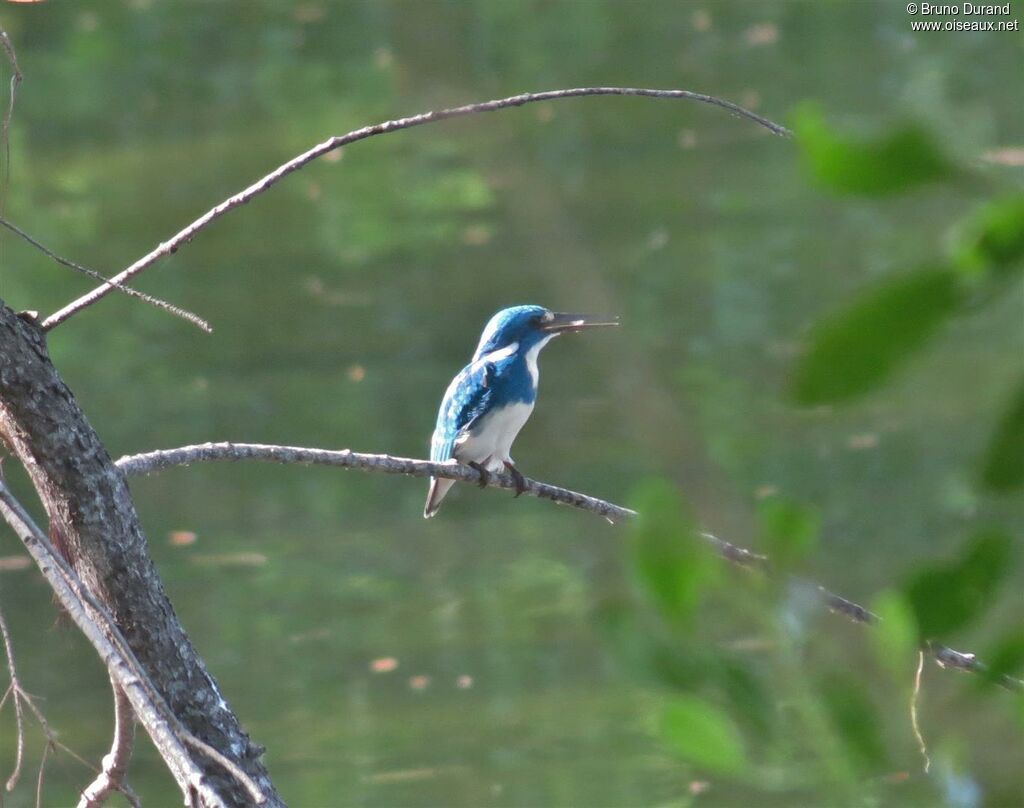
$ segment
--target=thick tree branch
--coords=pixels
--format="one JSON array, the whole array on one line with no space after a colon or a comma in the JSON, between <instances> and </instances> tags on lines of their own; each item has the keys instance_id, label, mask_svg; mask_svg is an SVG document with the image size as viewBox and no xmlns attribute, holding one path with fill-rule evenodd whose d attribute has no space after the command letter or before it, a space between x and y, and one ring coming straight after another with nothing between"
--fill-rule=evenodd
<instances>
[{"instance_id":1,"label":"thick tree branch","mask_svg":"<svg viewBox=\"0 0 1024 808\"><path fill-rule=\"evenodd\" d=\"M262 805L267 802L267 797L253 779L229 758L191 733L167 704L140 663L106 607L97 600L0 479L0 514L22 541L57 595L62 605L107 665L112 681L129 699L132 708L147 729L174 774L181 768L189 777L184 793L200 797L194 808L228 805L222 793L215 788L210 778L194 761L184 747L190 747L213 760L227 771L246 791L251 803ZM41 714L36 713L52 745L55 738Z\"/></svg>"},{"instance_id":2,"label":"thick tree branch","mask_svg":"<svg viewBox=\"0 0 1024 808\"><path fill-rule=\"evenodd\" d=\"M25 468L46 510L52 532L62 539L73 570L60 555L50 564L52 577L82 590L76 597L90 605L82 614L95 620L108 620L116 631L107 631L107 646L96 646L111 670L110 646L135 662L125 672L135 687L118 678L139 718L163 755L185 794L214 795L226 806L251 805L262 794L270 805L282 805L262 761L262 748L249 739L176 617L152 561L124 475L115 466L69 390L52 367L38 324L0 304L0 436ZM142 712L147 705L136 700L147 682L152 683L151 703L166 703L169 715ZM38 549L34 556L41 566L48 556ZM189 760L200 776L181 765L180 760ZM23 526L18 535L33 537L33 532ZM52 547L44 534L44 549Z\"/></svg>"},{"instance_id":3,"label":"thick tree branch","mask_svg":"<svg viewBox=\"0 0 1024 808\"><path fill-rule=\"evenodd\" d=\"M61 604L95 649L110 672L111 677L130 699L135 712L146 727L179 783L183 783L183 793L187 796L193 791L201 797L201 806L225 806L223 799L208 783L202 770L194 762L174 726L176 719L159 697L107 612L92 596L2 481L0 481L0 514L19 537L56 594Z\"/></svg>"},{"instance_id":4,"label":"thick tree branch","mask_svg":"<svg viewBox=\"0 0 1024 808\"><path fill-rule=\"evenodd\" d=\"M287 464L322 465L420 477L434 476L479 485L481 476L477 470L462 465L350 451L244 443L216 442L123 456L115 464L128 475L141 475L198 462L219 461L259 460ZM523 493L597 514L615 523L637 516L636 511L585 494L526 478ZM772 565L768 557L721 539L709 533L700 533L701 537L712 545L723 558L741 567L770 573ZM971 653L961 652L930 641L925 648L940 665L983 675L988 673L988 668ZM874 625L880 621L869 609L817 585L823 604L831 611L863 625ZM493 473L488 476L487 486L515 490L516 482L510 475ZM1001 687L1017 692L1024 692L1024 681L1001 673L994 679Z\"/></svg>"},{"instance_id":5,"label":"thick tree branch","mask_svg":"<svg viewBox=\"0 0 1024 808\"><path fill-rule=\"evenodd\" d=\"M423 113L360 128L343 135L332 137L286 162L245 189L220 203L105 283L46 318L42 323L43 330L49 330L109 294L114 288L111 283L121 284L177 250L210 224L233 209L247 203L288 175L321 156L348 144L371 137L457 117L521 106L526 104L574 97L615 95L688 100L714 105L757 123L777 135L789 136L789 130L755 113L729 101L705 94L682 90L612 87L589 87L520 94L505 98Z\"/></svg>"}]
</instances>

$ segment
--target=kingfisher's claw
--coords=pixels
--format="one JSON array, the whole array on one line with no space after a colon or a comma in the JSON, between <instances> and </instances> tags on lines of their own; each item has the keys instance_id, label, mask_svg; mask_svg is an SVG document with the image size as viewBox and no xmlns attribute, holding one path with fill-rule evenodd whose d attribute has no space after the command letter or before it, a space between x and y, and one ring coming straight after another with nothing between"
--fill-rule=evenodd
<instances>
[{"instance_id":1,"label":"kingfisher's claw","mask_svg":"<svg viewBox=\"0 0 1024 808\"><path fill-rule=\"evenodd\" d=\"M514 498L517 498L523 494L527 488L525 478L514 465L508 462L503 463L515 482L516 493Z\"/></svg>"},{"instance_id":2,"label":"kingfisher's claw","mask_svg":"<svg viewBox=\"0 0 1024 808\"><path fill-rule=\"evenodd\" d=\"M478 471L480 476L479 487L482 488L487 488L490 478L490 474L484 466L476 462L470 462L468 465Z\"/></svg>"}]
</instances>

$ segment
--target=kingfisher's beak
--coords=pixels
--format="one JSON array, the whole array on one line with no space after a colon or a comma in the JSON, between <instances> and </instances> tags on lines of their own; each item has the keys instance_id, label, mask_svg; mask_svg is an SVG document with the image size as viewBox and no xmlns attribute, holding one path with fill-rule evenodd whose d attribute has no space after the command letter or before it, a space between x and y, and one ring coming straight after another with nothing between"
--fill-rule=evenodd
<instances>
[{"instance_id":1,"label":"kingfisher's beak","mask_svg":"<svg viewBox=\"0 0 1024 808\"><path fill-rule=\"evenodd\" d=\"M587 314L559 313L552 313L551 318L544 321L540 324L540 330L556 334L580 331L589 328L619 326L619 317L602 316Z\"/></svg>"}]
</instances>

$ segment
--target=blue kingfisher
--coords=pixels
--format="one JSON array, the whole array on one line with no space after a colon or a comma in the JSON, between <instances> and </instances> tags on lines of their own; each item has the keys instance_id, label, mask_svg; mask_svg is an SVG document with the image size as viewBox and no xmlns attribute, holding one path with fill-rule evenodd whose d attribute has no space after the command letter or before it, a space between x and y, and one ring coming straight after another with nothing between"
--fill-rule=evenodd
<instances>
[{"instance_id":1,"label":"blue kingfisher","mask_svg":"<svg viewBox=\"0 0 1024 808\"><path fill-rule=\"evenodd\" d=\"M471 361L451 382L441 403L431 444L431 460L435 462L459 462L480 472L480 487L486 487L491 472L508 471L516 481L517 497L525 490L525 481L510 456L511 445L533 411L537 394L539 374L537 360L541 350L554 336L587 328L618 325L618 319L578 314L555 313L537 305L521 305L498 311L486 325ZM423 516L429 518L435 515L454 481L432 477Z\"/></svg>"}]
</instances>

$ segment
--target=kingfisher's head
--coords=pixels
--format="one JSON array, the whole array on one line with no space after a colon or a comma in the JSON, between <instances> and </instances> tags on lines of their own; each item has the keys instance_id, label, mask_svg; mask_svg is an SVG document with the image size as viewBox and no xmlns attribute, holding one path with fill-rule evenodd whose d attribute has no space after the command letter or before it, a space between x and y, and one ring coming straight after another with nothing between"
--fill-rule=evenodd
<instances>
[{"instance_id":1,"label":"kingfisher's head","mask_svg":"<svg viewBox=\"0 0 1024 808\"><path fill-rule=\"evenodd\" d=\"M557 313L536 305L522 305L504 309L495 314L486 325L473 358L476 360L492 352L512 349L527 352L535 346L542 345L558 334L594 327L615 326L619 324L617 317L601 317L593 315Z\"/></svg>"}]
</instances>

